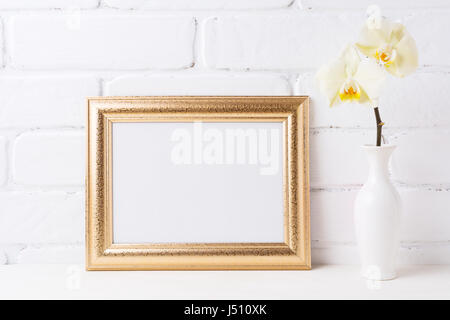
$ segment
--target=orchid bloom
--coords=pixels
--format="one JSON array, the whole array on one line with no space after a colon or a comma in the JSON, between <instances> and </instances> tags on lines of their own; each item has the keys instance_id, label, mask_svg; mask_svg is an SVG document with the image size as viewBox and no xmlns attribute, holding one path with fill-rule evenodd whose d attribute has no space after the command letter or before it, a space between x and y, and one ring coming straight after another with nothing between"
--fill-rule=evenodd
<instances>
[{"instance_id":1,"label":"orchid bloom","mask_svg":"<svg viewBox=\"0 0 450 320\"><path fill-rule=\"evenodd\" d=\"M403 24L392 22L385 18L379 16L375 24L372 19L368 20L361 32L356 45L361 52L367 56L375 59L379 64L384 66L387 71L393 75L399 77L403 77L410 74L415 71L418 65L418 53L415 41L408 32Z\"/></svg>"},{"instance_id":2,"label":"orchid bloom","mask_svg":"<svg viewBox=\"0 0 450 320\"><path fill-rule=\"evenodd\" d=\"M376 107L381 87L385 79L385 75L381 67L372 60L361 60L355 47L350 44L342 53L339 58L322 67L317 74L317 78L320 89L326 96L331 107L342 102L354 102L362 104L367 103Z\"/></svg>"}]
</instances>

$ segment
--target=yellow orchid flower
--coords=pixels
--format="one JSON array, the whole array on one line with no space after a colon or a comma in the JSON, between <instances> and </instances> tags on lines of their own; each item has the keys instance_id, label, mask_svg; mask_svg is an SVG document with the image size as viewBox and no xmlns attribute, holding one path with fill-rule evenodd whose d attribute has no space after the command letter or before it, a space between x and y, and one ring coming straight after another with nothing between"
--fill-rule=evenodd
<instances>
[{"instance_id":1,"label":"yellow orchid flower","mask_svg":"<svg viewBox=\"0 0 450 320\"><path fill-rule=\"evenodd\" d=\"M372 60L362 60L354 46L350 45L342 52L339 58L324 66L318 72L316 77L321 92L328 98L329 106L331 107L342 102L354 102L362 104L368 103L375 107L377 103L381 87L385 79L385 75L381 67Z\"/></svg>"},{"instance_id":2,"label":"yellow orchid flower","mask_svg":"<svg viewBox=\"0 0 450 320\"><path fill-rule=\"evenodd\" d=\"M415 71L418 65L418 51L414 40L406 29L404 25L396 22L392 22L385 18L379 17L377 23L371 23L374 21L368 20L361 32L356 45L361 52L367 56L375 59L379 64L383 65L388 72L397 77L403 77L410 74Z\"/></svg>"}]
</instances>

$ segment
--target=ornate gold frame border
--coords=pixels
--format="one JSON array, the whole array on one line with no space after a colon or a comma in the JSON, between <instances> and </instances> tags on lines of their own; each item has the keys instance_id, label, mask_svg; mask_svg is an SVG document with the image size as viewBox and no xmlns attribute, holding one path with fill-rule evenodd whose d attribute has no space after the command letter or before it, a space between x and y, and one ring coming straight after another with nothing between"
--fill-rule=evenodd
<instances>
[{"instance_id":1,"label":"ornate gold frame border","mask_svg":"<svg viewBox=\"0 0 450 320\"><path fill-rule=\"evenodd\" d=\"M309 182L309 144L308 125L309 97L300 97L109 97L88 98L86 201L86 270L229 270L234 269L249 270L311 269L310 238ZM112 161L112 122L154 122L157 121L173 122L180 121L234 122L241 121L249 122L274 121L283 123L285 136L284 155L284 191L285 243L240 243L218 244L210 243L188 244L131 244L123 245L113 244L112 229L112 179L111 175Z\"/></svg>"}]
</instances>

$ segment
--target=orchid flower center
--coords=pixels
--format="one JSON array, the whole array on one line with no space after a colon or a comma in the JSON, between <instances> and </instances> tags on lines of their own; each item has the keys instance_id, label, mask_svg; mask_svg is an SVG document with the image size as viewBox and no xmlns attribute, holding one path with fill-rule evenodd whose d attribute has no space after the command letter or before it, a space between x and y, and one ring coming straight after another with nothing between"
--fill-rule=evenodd
<instances>
[{"instance_id":1,"label":"orchid flower center","mask_svg":"<svg viewBox=\"0 0 450 320\"><path fill-rule=\"evenodd\" d=\"M375 56L378 61L383 65L390 65L395 59L397 54L396 50L392 48L392 46L388 44L384 44L376 50Z\"/></svg>"},{"instance_id":2,"label":"orchid flower center","mask_svg":"<svg viewBox=\"0 0 450 320\"><path fill-rule=\"evenodd\" d=\"M339 96L342 101L355 100L359 100L361 95L361 91L356 81L351 78L348 78L342 86L339 92Z\"/></svg>"}]
</instances>

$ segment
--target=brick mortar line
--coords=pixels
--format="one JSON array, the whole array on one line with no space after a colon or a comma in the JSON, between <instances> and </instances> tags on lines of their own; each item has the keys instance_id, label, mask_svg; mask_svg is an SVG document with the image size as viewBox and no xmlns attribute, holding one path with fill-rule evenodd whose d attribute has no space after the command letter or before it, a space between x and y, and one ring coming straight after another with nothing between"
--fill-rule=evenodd
<instances>
[{"instance_id":1,"label":"brick mortar line","mask_svg":"<svg viewBox=\"0 0 450 320\"><path fill-rule=\"evenodd\" d=\"M388 126L384 128L384 132L388 136L391 134L396 134L400 130L408 132L412 131L417 132L417 130L421 130L446 131L450 130L450 126L446 125L438 126L426 125L428 126ZM376 129L374 124L374 126L368 126L370 127L360 126L349 127L343 126L324 126L310 127L310 133L317 133L329 131L339 131L356 132L358 131L367 133L372 131ZM390 132L394 130L396 132Z\"/></svg>"},{"instance_id":2,"label":"brick mortar line","mask_svg":"<svg viewBox=\"0 0 450 320\"><path fill-rule=\"evenodd\" d=\"M400 191L420 191L443 192L450 192L450 183L444 184L409 184L393 181L394 186ZM362 185L326 185L322 186L314 186L310 188L311 193L328 192L336 193L341 192L350 192L357 191L361 189Z\"/></svg>"},{"instance_id":3,"label":"brick mortar line","mask_svg":"<svg viewBox=\"0 0 450 320\"><path fill-rule=\"evenodd\" d=\"M82 184L78 185L33 185L15 184L13 180L0 188L0 193L12 193L16 192L29 193L43 193L62 192L70 195L72 194L85 193L85 185ZM417 191L442 192L446 193L450 192L450 184L406 184L394 182L395 187L397 187L399 191ZM359 191L362 185L330 185L328 186L314 186L310 188L311 193L339 193Z\"/></svg>"},{"instance_id":4,"label":"brick mortar line","mask_svg":"<svg viewBox=\"0 0 450 320\"><path fill-rule=\"evenodd\" d=\"M58 186L54 185L53 186L39 185L29 185L15 184L12 182L0 187L0 193L12 193L16 192L27 193L43 193L62 192L70 195L85 192L85 185L62 185ZM417 191L442 192L446 193L450 192L450 185L443 186L426 184L422 185L399 185L395 184L399 191ZM361 186L351 186L344 185L340 186L311 187L311 193L337 193L352 192L360 190Z\"/></svg>"},{"instance_id":5,"label":"brick mortar line","mask_svg":"<svg viewBox=\"0 0 450 320\"><path fill-rule=\"evenodd\" d=\"M23 242L25 243L4 243L0 244L0 248L10 246L22 246L21 251L25 250L29 248L40 249L45 249L59 247L83 247L85 246L84 242L80 242L68 243L66 242L56 243ZM411 241L401 241L401 248L411 248L450 247L450 240L432 241L422 241L418 240ZM356 241L340 241L318 240L312 240L311 243L313 249L327 248L338 247L356 247Z\"/></svg>"},{"instance_id":6,"label":"brick mortar line","mask_svg":"<svg viewBox=\"0 0 450 320\"><path fill-rule=\"evenodd\" d=\"M0 70L0 75L5 76L62 76L66 74L74 76L80 75L103 77L108 73L108 77L115 77L139 75L145 76L160 75L211 75L215 74L222 75L278 75L293 78L294 85L298 82L302 80L301 77L306 75L315 74L319 68L281 69L267 69L241 68L237 69L227 68L210 68L202 64L201 68L193 66L169 68L150 68L128 69L106 69L84 68L57 68L53 69L43 68L14 68L11 64L10 59L5 59L4 65ZM420 66L416 74L430 74L434 75L443 74L450 74L450 66L440 65L442 66ZM198 61L202 57L199 38L202 34L198 34L195 39L197 46L195 57ZM10 46L6 44L2 48L7 51L4 58L8 58L9 54L7 50ZM3 41L8 42L5 36Z\"/></svg>"},{"instance_id":7,"label":"brick mortar line","mask_svg":"<svg viewBox=\"0 0 450 320\"><path fill-rule=\"evenodd\" d=\"M96 7L89 7L85 8L78 6L59 7L31 8L8 8L0 9L0 14L3 13L13 14L18 13L48 13L63 12L73 8L78 9L84 12L110 12L115 13L119 12L130 13L200 13L208 12L215 13L254 13L281 12L290 12L290 11L307 14L319 14L336 15L345 13L350 14L356 14L360 12L364 15L366 7L359 8L345 7L346 8L313 6L303 8L298 4L302 1L291 0L289 4L281 6L267 7L219 8L209 8L205 7L173 9L164 7L151 9L139 8L118 8L107 5L104 1L100 1ZM450 5L425 6L415 7L393 7L386 5L381 8L388 13L403 13L408 16L415 14L441 12L450 10Z\"/></svg>"},{"instance_id":8,"label":"brick mortar line","mask_svg":"<svg viewBox=\"0 0 450 320\"><path fill-rule=\"evenodd\" d=\"M108 14L112 16L117 15L139 16L140 15L165 16L193 16L197 15L202 16L219 16L242 15L250 15L279 14L299 13L305 15L321 15L320 13L307 10L303 10L292 6L267 8L203 8L181 9L169 9L165 8L157 9L138 9L116 8L109 7L83 8L74 6L65 8L32 8L0 9L0 16L29 15L45 15L50 14L59 15L63 15L74 10L79 10L84 14L91 14L94 16L102 14ZM336 15L333 11L325 12L325 15L331 16ZM356 15L355 11L348 11L349 14ZM362 9L363 13L366 11Z\"/></svg>"},{"instance_id":9,"label":"brick mortar line","mask_svg":"<svg viewBox=\"0 0 450 320\"><path fill-rule=\"evenodd\" d=\"M320 9L316 10L302 9L289 6L278 8L259 8L237 9L135 9L119 9L104 7L106 8L79 8L75 7L69 8L16 9L0 9L0 17L25 16L29 15L36 16L40 16L53 15L54 17L67 15L68 12L72 12L74 8L81 11L85 16L100 17L110 16L113 17L119 15L132 17L137 16L183 17L191 16L189 17L210 18L215 17L219 18L238 17L259 17L267 15L299 14L299 16L328 16L335 17L344 15L359 16L364 19L365 9ZM407 9L407 13L402 15L406 21L417 15L424 14L441 14L450 11L450 6L443 8L419 8ZM405 12L403 7L398 9L388 9L385 11L396 12Z\"/></svg>"},{"instance_id":10,"label":"brick mortar line","mask_svg":"<svg viewBox=\"0 0 450 320\"><path fill-rule=\"evenodd\" d=\"M422 241L418 240L411 241L401 241L400 244L401 248L416 248L437 247L450 247L450 240L432 241ZM338 247L354 247L357 245L356 241L339 241L317 240L312 240L311 242L313 250L314 249Z\"/></svg>"},{"instance_id":11,"label":"brick mortar line","mask_svg":"<svg viewBox=\"0 0 450 320\"><path fill-rule=\"evenodd\" d=\"M43 185L29 185L15 184L12 182L0 188L0 193L25 193L29 194L46 193L59 192L64 193L67 195L73 195L85 192L85 187L83 184L79 185L47 185L49 186Z\"/></svg>"},{"instance_id":12,"label":"brick mortar line","mask_svg":"<svg viewBox=\"0 0 450 320\"><path fill-rule=\"evenodd\" d=\"M200 34L201 30L199 19L195 17L194 20L194 34L192 44L192 57L193 63L192 61L191 69L195 69L197 68L199 64L199 60L201 56L201 48L199 48L199 44L201 41L202 35Z\"/></svg>"},{"instance_id":13,"label":"brick mortar line","mask_svg":"<svg viewBox=\"0 0 450 320\"><path fill-rule=\"evenodd\" d=\"M79 131L86 131L86 125L60 126L56 125L54 126L13 126L9 127L5 126L0 126L0 136L7 135L14 133L18 135L31 132L44 133L54 131L57 133ZM370 126L369 127L361 126L348 127L340 126L312 126L309 130L312 135L319 134L326 132L354 132L369 133L375 130L375 128ZM450 130L450 126L413 126L409 127L401 126L396 127L394 126L385 128L387 136L394 135L402 131L401 133L407 133L421 131L430 131L437 132Z\"/></svg>"}]
</instances>

